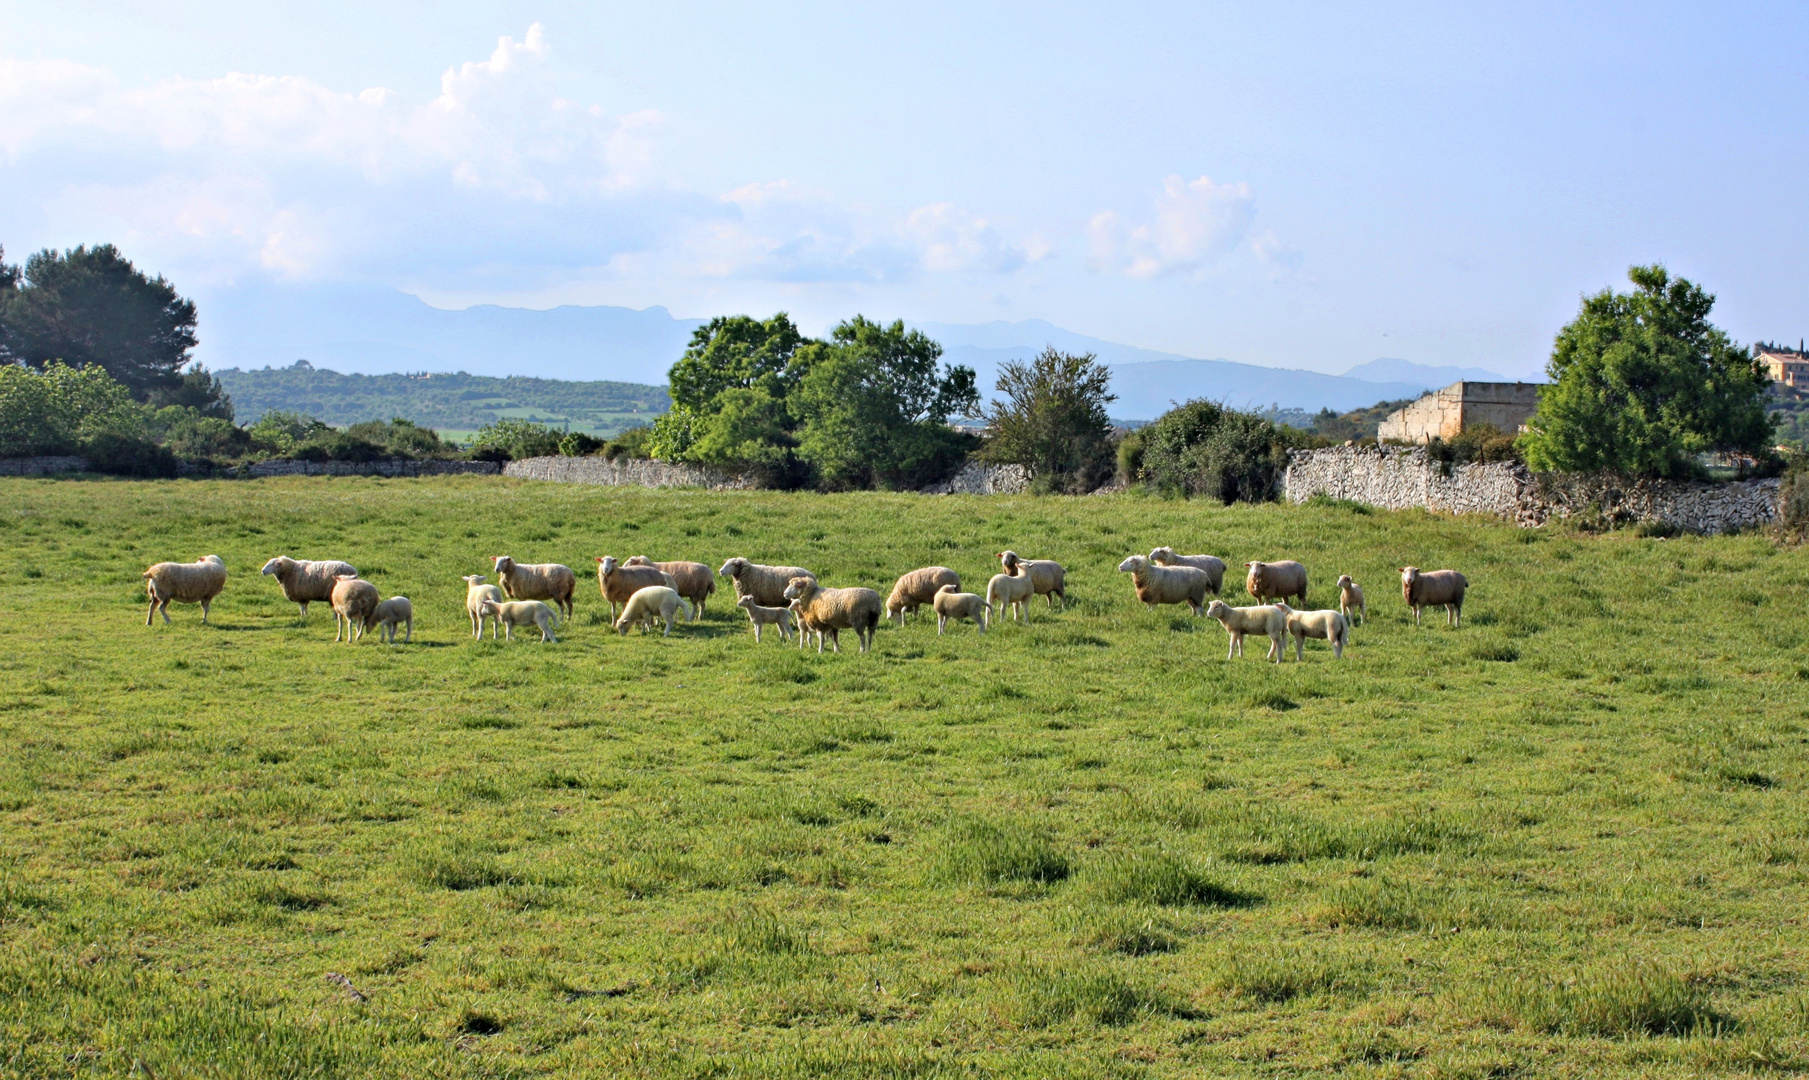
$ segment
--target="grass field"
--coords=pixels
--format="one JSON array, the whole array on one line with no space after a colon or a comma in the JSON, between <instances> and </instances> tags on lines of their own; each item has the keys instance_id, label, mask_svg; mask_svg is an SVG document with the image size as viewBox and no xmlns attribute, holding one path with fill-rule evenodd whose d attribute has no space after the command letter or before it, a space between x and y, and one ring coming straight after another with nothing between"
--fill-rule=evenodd
<instances>
[{"instance_id":1,"label":"grass field","mask_svg":"<svg viewBox=\"0 0 1809 1080\"><path fill-rule=\"evenodd\" d=\"M1061 499L624 491L475 479L293 479L250 482L0 481L6 574L0 652L0 1076L776 1077L1553 1076L1682 1076L1809 1068L1809 895L1809 553L1762 539L1578 536L1344 507L1219 506L1119 496ZM705 623L664 638L610 634L587 569L596 555L801 562L832 583L886 588L901 570L944 563L981 587L1005 545L1068 565L1072 606L985 634L882 627L874 654L809 655L753 636L720 592ZM1116 562L1160 543L1229 558L1301 558L1322 604L1340 571L1368 585L1372 616L1341 663L1316 641L1303 663L1228 662L1218 624L1136 605ZM558 644L471 642L458 579L501 553L580 568L578 615ZM304 622L257 567L274 554L346 558L420 613L414 646L332 645L331 614L317 605ZM152 561L220 553L234 574L207 627L191 605L147 629L139 573ZM1463 569L1473 585L1463 628L1413 627L1391 582L1406 563Z\"/></svg>"}]
</instances>

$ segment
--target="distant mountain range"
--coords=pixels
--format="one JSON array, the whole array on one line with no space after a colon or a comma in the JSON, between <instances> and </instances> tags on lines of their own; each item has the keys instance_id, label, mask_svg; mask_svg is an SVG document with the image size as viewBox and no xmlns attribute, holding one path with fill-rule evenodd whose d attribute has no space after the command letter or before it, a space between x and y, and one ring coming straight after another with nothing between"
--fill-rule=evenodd
<instances>
[{"instance_id":1,"label":"distant mountain range","mask_svg":"<svg viewBox=\"0 0 1809 1080\"><path fill-rule=\"evenodd\" d=\"M665 308L570 307L536 310L482 305L455 311L434 308L412 296L389 288L329 285L241 287L200 294L200 360L216 369L289 368L298 358L337 372L371 375L402 372L464 372L470 375L663 385L667 370L704 320L674 318ZM944 346L946 361L974 367L984 394L992 391L1000 365L1011 360L1027 360L1049 345L1068 352L1092 352L1114 370L1112 417L1128 420L1150 420L1178 402L1204 397L1239 407L1347 411L1387 399L1407 398L1461 379L1512 381L1481 369L1425 366L1394 359L1375 359L1340 376L1184 356L1128 346L1068 331L1041 320L976 324L914 323Z\"/></svg>"}]
</instances>

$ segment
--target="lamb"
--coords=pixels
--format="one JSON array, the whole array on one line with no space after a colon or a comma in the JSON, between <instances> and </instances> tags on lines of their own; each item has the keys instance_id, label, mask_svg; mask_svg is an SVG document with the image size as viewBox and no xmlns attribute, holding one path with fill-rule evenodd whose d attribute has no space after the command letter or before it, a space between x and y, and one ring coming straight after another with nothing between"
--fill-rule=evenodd
<instances>
[{"instance_id":1,"label":"lamb","mask_svg":"<svg viewBox=\"0 0 1809 1080\"><path fill-rule=\"evenodd\" d=\"M974 622L979 632L983 634L986 630L988 607L987 600L976 594L958 592L956 585L942 585L932 599L932 607L938 617L938 636L942 636L950 620L968 619Z\"/></svg>"},{"instance_id":2,"label":"lamb","mask_svg":"<svg viewBox=\"0 0 1809 1080\"><path fill-rule=\"evenodd\" d=\"M1287 609L1286 618L1287 629L1295 640L1297 661L1303 660L1304 641L1307 637L1328 640L1334 651L1335 658L1341 658L1343 649L1349 642L1349 622L1342 613L1334 610L1298 611Z\"/></svg>"},{"instance_id":3,"label":"lamb","mask_svg":"<svg viewBox=\"0 0 1809 1080\"><path fill-rule=\"evenodd\" d=\"M619 565L613 556L597 557L599 590L604 600L610 604L612 621L616 615L618 605L625 605L637 591L648 587L666 587L676 589L676 580L670 575L654 565Z\"/></svg>"},{"instance_id":4,"label":"lamb","mask_svg":"<svg viewBox=\"0 0 1809 1080\"><path fill-rule=\"evenodd\" d=\"M716 589L715 577L705 564L691 561L654 562L646 557L637 555L629 558L623 565L628 566L653 566L671 576L679 595L690 601L692 612L692 621L703 617L706 602Z\"/></svg>"},{"instance_id":5,"label":"lamb","mask_svg":"<svg viewBox=\"0 0 1809 1080\"><path fill-rule=\"evenodd\" d=\"M743 596L737 602L737 606L747 611L754 629L757 643L761 641L763 626L768 625L777 625L783 641L789 640L790 630L793 623L793 613L789 608L779 607L769 607L758 605L751 596Z\"/></svg>"},{"instance_id":6,"label":"lamb","mask_svg":"<svg viewBox=\"0 0 1809 1080\"><path fill-rule=\"evenodd\" d=\"M1210 580L1210 590L1215 596L1220 594L1226 565L1223 560L1215 556L1202 554L1196 555L1179 555L1171 548L1163 546L1152 550L1148 558L1150 562L1164 566L1190 566L1205 572Z\"/></svg>"},{"instance_id":7,"label":"lamb","mask_svg":"<svg viewBox=\"0 0 1809 1080\"><path fill-rule=\"evenodd\" d=\"M373 625L378 628L379 638L393 645L398 624L406 624L405 643L412 643L412 604L406 597L396 596L379 603L365 622L367 631Z\"/></svg>"},{"instance_id":8,"label":"lamb","mask_svg":"<svg viewBox=\"0 0 1809 1080\"><path fill-rule=\"evenodd\" d=\"M834 649L839 653L839 629L853 628L861 640L860 652L868 652L883 609L881 598L874 590L863 588L823 589L813 576L799 575L791 580L784 593L786 599L799 601L803 625L816 633L818 653L822 652L823 636L826 632Z\"/></svg>"},{"instance_id":9,"label":"lamb","mask_svg":"<svg viewBox=\"0 0 1809 1080\"><path fill-rule=\"evenodd\" d=\"M797 631L798 650L803 651L807 645L812 632L817 632L820 639L820 629L813 624L809 618L805 604L797 599L790 599L787 604L787 609L793 617Z\"/></svg>"},{"instance_id":10,"label":"lamb","mask_svg":"<svg viewBox=\"0 0 1809 1080\"><path fill-rule=\"evenodd\" d=\"M717 573L734 581L737 597L752 596L762 606L783 606L786 601L786 592L791 581L798 577L816 578L813 573L801 567L783 566L770 566L752 563L740 556L727 560Z\"/></svg>"},{"instance_id":11,"label":"lamb","mask_svg":"<svg viewBox=\"0 0 1809 1080\"><path fill-rule=\"evenodd\" d=\"M504 592L513 600L550 600L568 620L572 613L576 582L575 573L568 567L561 564L518 564L510 556L494 556L495 571Z\"/></svg>"},{"instance_id":12,"label":"lamb","mask_svg":"<svg viewBox=\"0 0 1809 1080\"><path fill-rule=\"evenodd\" d=\"M1055 597L1060 595L1065 610L1065 572L1061 564L1048 560L1024 560L1012 550L997 553L1006 574L1016 574L1015 566L1021 565L1026 568L1033 582L1034 595L1046 595L1050 610L1055 609Z\"/></svg>"},{"instance_id":13,"label":"lamb","mask_svg":"<svg viewBox=\"0 0 1809 1080\"><path fill-rule=\"evenodd\" d=\"M1420 624L1421 612L1424 606L1442 605L1446 608L1448 626L1461 625L1461 611L1468 580L1461 573L1451 570L1422 572L1418 567L1402 567L1401 572L1403 598L1412 609L1416 626Z\"/></svg>"},{"instance_id":14,"label":"lamb","mask_svg":"<svg viewBox=\"0 0 1809 1080\"><path fill-rule=\"evenodd\" d=\"M1118 571L1131 573L1137 597L1152 611L1160 604L1187 604L1195 616L1202 615L1206 592L1213 591L1211 576L1205 571L1190 565L1163 566L1153 564L1151 560L1141 555L1132 555L1119 564Z\"/></svg>"},{"instance_id":15,"label":"lamb","mask_svg":"<svg viewBox=\"0 0 1809 1080\"><path fill-rule=\"evenodd\" d=\"M669 637L675 614L683 607L689 616L690 603L682 598L675 588L663 585L655 585L637 590L627 601L620 619L615 624L615 630L625 636L632 625L641 624L644 632L650 631L657 620L663 619L665 624L664 636Z\"/></svg>"},{"instance_id":16,"label":"lamb","mask_svg":"<svg viewBox=\"0 0 1809 1080\"><path fill-rule=\"evenodd\" d=\"M552 629L558 624L559 616L553 608L540 601L523 601L501 602L493 600L483 600L480 606L481 613L493 618L504 627L505 641L512 641L512 631L515 626L538 626L542 633L542 642L557 642Z\"/></svg>"},{"instance_id":17,"label":"lamb","mask_svg":"<svg viewBox=\"0 0 1809 1080\"><path fill-rule=\"evenodd\" d=\"M1028 603L1034 596L1034 580L1028 571L1030 564L1014 560L1011 565L1020 572L994 575L989 581L985 597L990 619L994 621L1004 616L1006 607L1011 607L1014 621L1028 622Z\"/></svg>"},{"instance_id":18,"label":"lamb","mask_svg":"<svg viewBox=\"0 0 1809 1080\"><path fill-rule=\"evenodd\" d=\"M357 575L357 570L347 562L336 560L297 560L287 556L278 556L269 560L262 569L261 575L276 577L287 600L298 604L301 616L305 617L309 602L330 602L337 576L342 574Z\"/></svg>"},{"instance_id":19,"label":"lamb","mask_svg":"<svg viewBox=\"0 0 1809 1080\"><path fill-rule=\"evenodd\" d=\"M1228 633L1230 641L1227 658L1241 657L1243 636L1248 633L1264 633L1272 640L1267 659L1279 664L1285 651L1284 639L1287 632L1287 608L1282 605L1272 605L1232 608L1223 601L1216 599L1207 606L1206 615L1220 622Z\"/></svg>"},{"instance_id":20,"label":"lamb","mask_svg":"<svg viewBox=\"0 0 1809 1080\"><path fill-rule=\"evenodd\" d=\"M917 569L903 575L899 578L886 602L887 619L895 618L900 626L904 625L907 615L915 612L923 605L932 603L940 589L946 586L959 590L960 576L950 568L934 566Z\"/></svg>"},{"instance_id":21,"label":"lamb","mask_svg":"<svg viewBox=\"0 0 1809 1080\"><path fill-rule=\"evenodd\" d=\"M1252 597L1261 602L1298 596L1301 607L1305 608L1308 585L1306 569L1299 562L1289 560L1269 563L1261 562L1249 562L1244 564L1247 570L1247 590Z\"/></svg>"},{"instance_id":22,"label":"lamb","mask_svg":"<svg viewBox=\"0 0 1809 1080\"><path fill-rule=\"evenodd\" d=\"M206 624L211 603L223 590L228 575L223 559L216 555L207 555L192 563L160 562L143 571L149 603L146 625L152 625L154 615L161 611L166 624L171 622L167 609L169 602L200 603L202 611L202 622Z\"/></svg>"},{"instance_id":23,"label":"lamb","mask_svg":"<svg viewBox=\"0 0 1809 1080\"><path fill-rule=\"evenodd\" d=\"M350 574L340 574L336 578L330 601L335 614L336 628L335 642L339 641L342 627L348 644L354 642L354 630L360 640L371 623L374 612L380 601L379 593L373 584Z\"/></svg>"},{"instance_id":24,"label":"lamb","mask_svg":"<svg viewBox=\"0 0 1809 1080\"><path fill-rule=\"evenodd\" d=\"M474 637L481 640L481 633L485 619L481 606L484 601L491 600L500 603L505 600L505 596L497 586L484 583L484 575L467 575L462 578L467 584L466 609L471 622ZM491 625L494 640L500 633L499 624L492 620Z\"/></svg>"},{"instance_id":25,"label":"lamb","mask_svg":"<svg viewBox=\"0 0 1809 1080\"><path fill-rule=\"evenodd\" d=\"M1357 613L1361 613L1362 618L1366 623L1367 617L1366 604L1362 588L1355 583L1349 574L1339 576L1336 584L1339 590L1339 611L1346 617L1347 621L1354 621Z\"/></svg>"}]
</instances>

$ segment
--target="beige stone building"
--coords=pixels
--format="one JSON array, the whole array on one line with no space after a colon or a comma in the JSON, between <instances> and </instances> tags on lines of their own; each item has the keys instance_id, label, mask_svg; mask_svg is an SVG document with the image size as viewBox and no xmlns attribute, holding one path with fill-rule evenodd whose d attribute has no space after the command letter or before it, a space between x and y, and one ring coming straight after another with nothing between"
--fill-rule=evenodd
<instances>
[{"instance_id":1,"label":"beige stone building","mask_svg":"<svg viewBox=\"0 0 1809 1080\"><path fill-rule=\"evenodd\" d=\"M1386 417L1379 426L1378 439L1423 443L1435 438L1449 440L1465 430L1481 424L1489 424L1505 434L1514 434L1530 418L1537 407L1541 384L1461 381L1429 394Z\"/></svg>"},{"instance_id":2,"label":"beige stone building","mask_svg":"<svg viewBox=\"0 0 1809 1080\"><path fill-rule=\"evenodd\" d=\"M1809 390L1809 355L1801 350L1763 348L1755 346L1755 358L1764 364L1773 381L1797 390Z\"/></svg>"}]
</instances>

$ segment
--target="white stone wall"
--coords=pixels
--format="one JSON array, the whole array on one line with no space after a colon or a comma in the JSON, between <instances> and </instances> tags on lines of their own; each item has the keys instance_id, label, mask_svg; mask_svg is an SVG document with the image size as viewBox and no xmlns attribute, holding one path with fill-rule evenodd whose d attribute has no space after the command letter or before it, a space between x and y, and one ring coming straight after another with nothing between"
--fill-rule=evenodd
<instances>
[{"instance_id":1,"label":"white stone wall","mask_svg":"<svg viewBox=\"0 0 1809 1080\"><path fill-rule=\"evenodd\" d=\"M995 465L971 460L950 480L921 489L923 494L967 494L984 495L1005 494L1010 495L1027 493L1030 485L1030 472L1021 465Z\"/></svg>"},{"instance_id":2,"label":"white stone wall","mask_svg":"<svg viewBox=\"0 0 1809 1080\"><path fill-rule=\"evenodd\" d=\"M503 469L503 474L510 477L558 482L619 486L666 487L696 487L714 490L748 490L756 486L753 478L734 475L692 465L661 462L648 459L549 456L510 461Z\"/></svg>"},{"instance_id":3,"label":"white stone wall","mask_svg":"<svg viewBox=\"0 0 1809 1080\"><path fill-rule=\"evenodd\" d=\"M245 474L252 478L299 475L415 477L454 474L496 475L500 470L497 462L391 459L368 462L313 461L277 458L255 463L246 468Z\"/></svg>"}]
</instances>

